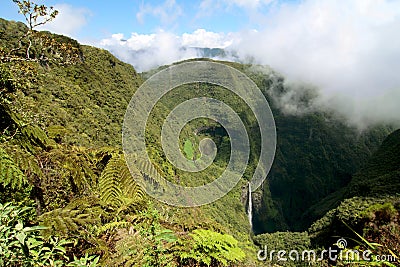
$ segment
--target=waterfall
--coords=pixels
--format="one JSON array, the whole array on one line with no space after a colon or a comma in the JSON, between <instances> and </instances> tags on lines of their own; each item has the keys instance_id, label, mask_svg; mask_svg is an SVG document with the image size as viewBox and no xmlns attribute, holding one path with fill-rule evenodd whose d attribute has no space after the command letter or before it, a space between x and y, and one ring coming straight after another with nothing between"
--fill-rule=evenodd
<instances>
[{"instance_id":1,"label":"waterfall","mask_svg":"<svg viewBox=\"0 0 400 267\"><path fill-rule=\"evenodd\" d=\"M249 181L248 186L248 204L247 213L250 226L250 227L252 231L252 198L251 185Z\"/></svg>"}]
</instances>

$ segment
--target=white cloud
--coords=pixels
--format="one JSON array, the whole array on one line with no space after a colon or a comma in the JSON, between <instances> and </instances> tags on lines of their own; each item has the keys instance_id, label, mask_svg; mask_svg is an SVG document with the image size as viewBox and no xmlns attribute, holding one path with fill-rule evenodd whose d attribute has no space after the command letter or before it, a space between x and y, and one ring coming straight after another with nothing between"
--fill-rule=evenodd
<instances>
[{"instance_id":1,"label":"white cloud","mask_svg":"<svg viewBox=\"0 0 400 267\"><path fill-rule=\"evenodd\" d=\"M59 12L56 18L50 22L49 22L42 26L38 27L38 30L46 30L60 34L74 37L74 36L81 28L87 24L87 18L92 14L89 10L85 8L77 8L67 4L57 4L53 6Z\"/></svg>"},{"instance_id":2,"label":"white cloud","mask_svg":"<svg viewBox=\"0 0 400 267\"><path fill-rule=\"evenodd\" d=\"M149 4L145 4L141 6L139 11L136 15L137 20L141 23L145 23L145 17L149 15L150 15L159 19L163 25L170 24L176 20L177 18L183 14L183 10L182 9L175 1L176 0L167 0L161 5L154 6Z\"/></svg>"},{"instance_id":3,"label":"white cloud","mask_svg":"<svg viewBox=\"0 0 400 267\"><path fill-rule=\"evenodd\" d=\"M267 14L263 14L260 20L263 22L258 30L250 30L234 33L216 33L201 29L178 36L164 31L146 35L134 34L124 42L122 35L115 35L102 41L102 46L112 51L123 60L127 61L141 71L180 60L202 56L195 50L187 47L219 47L238 55L241 60L252 58L254 62L270 66L287 77L289 85L299 81L303 84L312 84L319 88L320 96L316 100L314 108L332 108L347 117L349 121L362 128L376 122L396 122L400 124L400 34L400 1L382 0L357 0L347 1L325 0L306 0L289 4L285 2L271 5ZM299 93L292 93L279 101L292 101ZM280 104L297 112L297 106L289 102ZM236 5L252 5L258 1L238 1ZM290 86L295 90L302 90L303 86Z\"/></svg>"},{"instance_id":4,"label":"white cloud","mask_svg":"<svg viewBox=\"0 0 400 267\"><path fill-rule=\"evenodd\" d=\"M123 34L113 34L110 38L104 39L100 42L100 46L105 48L111 51L122 60L128 62L140 71L145 71L158 66L172 63L176 61L203 56L193 47L224 48L230 45L235 37L230 34L226 34L210 32L203 29L199 29L191 33L185 33L180 36L167 32L161 31L151 34L144 34L132 33L131 37L125 40Z\"/></svg>"},{"instance_id":5,"label":"white cloud","mask_svg":"<svg viewBox=\"0 0 400 267\"><path fill-rule=\"evenodd\" d=\"M191 33L184 33L182 36L182 46L196 47L219 48L226 48L232 44L233 40L231 35L226 35L222 33L218 33L207 31L204 29L198 29Z\"/></svg>"},{"instance_id":6,"label":"white cloud","mask_svg":"<svg viewBox=\"0 0 400 267\"><path fill-rule=\"evenodd\" d=\"M123 41L123 35L119 34L115 34L110 38L102 40L100 46L110 50L112 52L123 61L131 63L138 71L144 71L162 65L169 64L176 61L186 59L197 57L196 51L192 50L185 50L181 49L181 43L178 36L162 31L160 31L155 34L141 34L133 33L129 39Z\"/></svg>"},{"instance_id":7,"label":"white cloud","mask_svg":"<svg viewBox=\"0 0 400 267\"><path fill-rule=\"evenodd\" d=\"M129 39L125 39L123 34L119 33L118 34L114 34L110 37L112 38L104 39L101 41L101 45L106 47L121 46L131 50L141 50L148 49L155 45L156 38L156 34L144 34L132 33L131 37Z\"/></svg>"},{"instance_id":8,"label":"white cloud","mask_svg":"<svg viewBox=\"0 0 400 267\"><path fill-rule=\"evenodd\" d=\"M387 0L360 0L346 1L324 0L307 0L296 4L283 4L273 8L265 18L265 26L256 32L242 33L240 42L234 44L229 48L236 50L241 58L252 56L258 63L267 64L282 73L291 80L297 80L314 84L320 88L322 96L318 100L320 105L334 108L348 117L350 121L357 123L361 126L391 117L396 117L400 121L400 113L400 92L400 77L398 73L400 66L400 2Z\"/></svg>"}]
</instances>

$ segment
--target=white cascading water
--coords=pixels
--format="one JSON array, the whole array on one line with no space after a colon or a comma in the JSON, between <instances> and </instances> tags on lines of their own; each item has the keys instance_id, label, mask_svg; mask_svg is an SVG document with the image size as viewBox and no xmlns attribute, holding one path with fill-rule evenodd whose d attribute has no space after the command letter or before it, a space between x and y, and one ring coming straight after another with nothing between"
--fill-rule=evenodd
<instances>
[{"instance_id":1,"label":"white cascading water","mask_svg":"<svg viewBox=\"0 0 400 267\"><path fill-rule=\"evenodd\" d=\"M249 221L249 223L252 231L252 198L251 185L249 181L248 186L248 206L247 213Z\"/></svg>"}]
</instances>

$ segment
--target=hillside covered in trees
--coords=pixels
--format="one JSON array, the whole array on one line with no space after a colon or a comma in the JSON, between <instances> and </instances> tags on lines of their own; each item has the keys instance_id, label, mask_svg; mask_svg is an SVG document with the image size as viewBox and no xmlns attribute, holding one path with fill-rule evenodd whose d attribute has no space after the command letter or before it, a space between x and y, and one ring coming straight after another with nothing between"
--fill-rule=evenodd
<instances>
[{"instance_id":1,"label":"hillside covered in trees","mask_svg":"<svg viewBox=\"0 0 400 267\"><path fill-rule=\"evenodd\" d=\"M198 144L203 137L211 137L218 146L218 155L210 168L198 174L193 182L190 174L180 171L164 158L159 133L162 121L176 104L193 97L208 96L225 100L247 123L246 128L253 138L250 161L243 178L229 194L212 204L194 208L178 208L162 204L146 195L143 189L135 183L126 165L121 145L121 135L124 113L132 95L151 73L137 73L133 67L120 61L107 51L83 45L67 37L39 31L26 40L26 33L32 30L23 24L0 19L0 134L0 265L9 266L257 266L271 263L257 261L257 251L267 245L273 249L319 249L330 246L340 235L360 240L359 250L375 242L373 253L400 254L398 221L399 217L399 133L388 126L378 126L360 133L331 111L312 111L302 114L287 114L280 108L280 99L289 91L281 75L266 67L223 62L245 73L256 83L270 103L275 118L278 140L275 160L268 178L261 188L253 194L253 230L247 219L247 184L257 163L259 135L254 117L245 104L222 88L207 84L196 84L179 87L161 101L156 107L146 130L148 150L158 171L170 179L193 186L208 182L225 168L230 155L229 138L219 124L209 120L193 120L183 129L180 138L181 148L189 159L199 156ZM313 101L314 89L302 88L294 98L305 107ZM326 260L314 264L329 265ZM25 56L29 45L29 57ZM144 175L138 170L136 175Z\"/></svg>"}]
</instances>

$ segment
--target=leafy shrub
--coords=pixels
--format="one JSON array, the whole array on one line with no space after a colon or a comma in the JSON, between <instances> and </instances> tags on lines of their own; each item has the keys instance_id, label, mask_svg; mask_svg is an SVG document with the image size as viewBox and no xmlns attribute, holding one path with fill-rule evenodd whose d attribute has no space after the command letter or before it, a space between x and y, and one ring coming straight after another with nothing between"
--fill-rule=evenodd
<instances>
[{"instance_id":1,"label":"leafy shrub","mask_svg":"<svg viewBox=\"0 0 400 267\"><path fill-rule=\"evenodd\" d=\"M27 226L29 225L26 219L33 210L31 207L18 207L8 203L4 204L0 204L0 266L21 267L65 266L69 261L66 248L72 242L52 236L47 240L41 236L40 231L46 228L41 226ZM95 267L99 257L93 256L85 260L77 259L73 262L79 261L87 265L68 265L71 266L88 266Z\"/></svg>"},{"instance_id":2,"label":"leafy shrub","mask_svg":"<svg viewBox=\"0 0 400 267\"><path fill-rule=\"evenodd\" d=\"M309 248L311 244L310 239L307 232L277 232L273 233L260 234L254 237L254 241L260 248L264 248L266 246L271 249L278 250L296 250L301 251Z\"/></svg>"},{"instance_id":3,"label":"leafy shrub","mask_svg":"<svg viewBox=\"0 0 400 267\"><path fill-rule=\"evenodd\" d=\"M239 246L238 248L238 241L230 235L226 234L221 234L210 230L196 229L189 235L191 238L182 241L182 246L187 249L177 255L182 263L212 266L227 266L230 264L240 262L245 258L245 254Z\"/></svg>"},{"instance_id":4,"label":"leafy shrub","mask_svg":"<svg viewBox=\"0 0 400 267\"><path fill-rule=\"evenodd\" d=\"M387 254L389 249L396 254L400 254L400 229L399 225L400 217L399 213L400 209L399 204L399 196L389 196L391 197L373 198L365 198L357 197L345 200L341 203L339 207L328 212L324 217L317 221L310 227L309 231L311 239L315 245L328 246L332 244L340 237L344 237L348 240L354 240L349 243L349 247L360 245L358 240L367 241L376 244L382 244L377 247L376 251L380 251Z\"/></svg>"},{"instance_id":5,"label":"leafy shrub","mask_svg":"<svg viewBox=\"0 0 400 267\"><path fill-rule=\"evenodd\" d=\"M172 252L172 248L177 239L173 231L165 228L161 226L158 212L149 203L149 208L139 214L136 218L136 223L134 224L128 222L124 223L120 221L115 229L114 235L115 243L115 251L109 258L105 259L105 266L129 266L152 267L169 267L176 266Z\"/></svg>"}]
</instances>

